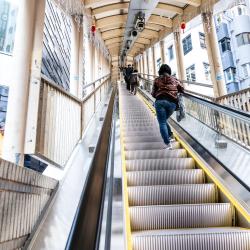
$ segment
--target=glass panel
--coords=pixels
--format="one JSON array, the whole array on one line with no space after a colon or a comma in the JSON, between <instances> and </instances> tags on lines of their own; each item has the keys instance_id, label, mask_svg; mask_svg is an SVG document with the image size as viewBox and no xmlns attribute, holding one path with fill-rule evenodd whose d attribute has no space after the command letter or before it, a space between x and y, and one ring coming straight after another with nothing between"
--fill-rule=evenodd
<instances>
[{"instance_id":1,"label":"glass panel","mask_svg":"<svg viewBox=\"0 0 250 250\"><path fill-rule=\"evenodd\" d=\"M18 11L18 7L15 3L15 2L8 0L0 0L0 52L8 54L12 54L14 46L15 33L16 29L16 20Z\"/></svg>"},{"instance_id":2,"label":"glass panel","mask_svg":"<svg viewBox=\"0 0 250 250\"><path fill-rule=\"evenodd\" d=\"M213 155L240 179L250 187L250 170L249 166L250 158L250 121L249 117L230 111L228 111L223 108L218 107L212 104L208 106L204 101L198 102L195 98L186 96L184 99L186 110L186 118L180 122L178 124L182 127L198 141ZM176 120L174 115L172 118Z\"/></svg>"}]
</instances>

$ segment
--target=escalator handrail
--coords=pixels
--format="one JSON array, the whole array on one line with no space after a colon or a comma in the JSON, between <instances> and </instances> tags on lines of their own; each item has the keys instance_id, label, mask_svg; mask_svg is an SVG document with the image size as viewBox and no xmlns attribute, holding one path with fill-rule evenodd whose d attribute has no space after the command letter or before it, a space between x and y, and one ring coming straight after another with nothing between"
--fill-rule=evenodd
<instances>
[{"instance_id":1,"label":"escalator handrail","mask_svg":"<svg viewBox=\"0 0 250 250\"><path fill-rule=\"evenodd\" d=\"M97 144L91 166L86 179L85 185L82 192L77 210L71 228L66 245L65 250L86 249L90 250L95 249L99 242L100 230L102 215L103 201L103 191L105 187L105 180L107 165L112 122L113 114L113 110L114 100L116 91L117 90L113 89L107 111L106 116L104 120L102 130L99 138Z\"/></svg>"},{"instance_id":2,"label":"escalator handrail","mask_svg":"<svg viewBox=\"0 0 250 250\"><path fill-rule=\"evenodd\" d=\"M225 105L218 104L218 103L207 100L201 97L196 96L192 94L188 93L185 92L184 95L185 97L194 101L198 103L206 106L212 109L230 116L243 121L247 123L250 123L250 113L242 111L238 109ZM154 100L153 96L151 99L148 95L147 98L150 98L152 102Z\"/></svg>"}]
</instances>

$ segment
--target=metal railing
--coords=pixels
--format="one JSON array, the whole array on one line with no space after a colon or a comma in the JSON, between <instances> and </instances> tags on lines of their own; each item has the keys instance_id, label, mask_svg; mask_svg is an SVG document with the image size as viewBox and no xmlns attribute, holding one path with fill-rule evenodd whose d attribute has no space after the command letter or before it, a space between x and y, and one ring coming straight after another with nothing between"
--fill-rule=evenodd
<instances>
[{"instance_id":1,"label":"metal railing","mask_svg":"<svg viewBox=\"0 0 250 250\"><path fill-rule=\"evenodd\" d=\"M250 114L241 110L228 106L222 105L216 102L218 99L213 98L203 95L189 91L185 90L184 99L186 110L188 114L206 125L216 131L219 135L223 135L232 140L236 142L245 148L250 149ZM151 93L152 85L153 81L141 77L141 81L143 81L142 87L149 93ZM152 100L151 96L147 98L151 98L151 102Z\"/></svg>"},{"instance_id":2,"label":"metal railing","mask_svg":"<svg viewBox=\"0 0 250 250\"><path fill-rule=\"evenodd\" d=\"M231 106L244 111L249 112L250 112L250 88L246 88L246 89L226 95L220 97L216 99L217 102L221 104Z\"/></svg>"},{"instance_id":3,"label":"metal railing","mask_svg":"<svg viewBox=\"0 0 250 250\"><path fill-rule=\"evenodd\" d=\"M109 75L107 75L83 87L84 91L90 89L82 101L69 93L49 79L43 76L41 81L37 129L36 141L36 145L34 154L50 162L59 166L64 166L69 158L72 152L82 136L91 119L95 113L99 104L103 101L109 89L111 83L109 80Z\"/></svg>"},{"instance_id":4,"label":"metal railing","mask_svg":"<svg viewBox=\"0 0 250 250\"><path fill-rule=\"evenodd\" d=\"M246 112L250 112L250 88L248 88L229 94L220 97L214 98L213 95L213 86L209 84L202 83L189 81L183 80L185 81L182 81L185 87L185 91L190 94L204 98L204 99L212 101L217 103L235 108ZM144 74L140 73L142 79L149 82L149 86L157 76L153 75ZM201 94L202 92L207 94ZM148 84L146 84L147 88ZM146 90L149 91L149 89Z\"/></svg>"}]
</instances>

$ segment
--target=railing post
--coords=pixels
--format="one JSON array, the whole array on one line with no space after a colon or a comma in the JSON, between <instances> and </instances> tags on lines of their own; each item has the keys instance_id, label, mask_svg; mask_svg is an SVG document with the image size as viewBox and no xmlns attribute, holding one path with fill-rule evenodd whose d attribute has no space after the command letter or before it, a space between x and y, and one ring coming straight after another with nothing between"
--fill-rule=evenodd
<instances>
[{"instance_id":1,"label":"railing post","mask_svg":"<svg viewBox=\"0 0 250 250\"><path fill-rule=\"evenodd\" d=\"M96 85L94 81L93 85L94 89L94 114L96 111Z\"/></svg>"}]
</instances>

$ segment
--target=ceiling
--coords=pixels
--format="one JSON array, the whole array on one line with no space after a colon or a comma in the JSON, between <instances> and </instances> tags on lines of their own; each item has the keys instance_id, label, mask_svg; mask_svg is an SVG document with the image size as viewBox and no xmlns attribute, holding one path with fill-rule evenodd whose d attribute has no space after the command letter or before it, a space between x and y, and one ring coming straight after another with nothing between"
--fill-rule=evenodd
<instances>
[{"instance_id":1,"label":"ceiling","mask_svg":"<svg viewBox=\"0 0 250 250\"><path fill-rule=\"evenodd\" d=\"M129 58L132 58L160 39L165 35L173 31L173 29L177 22L181 18L188 16L184 13L198 9L203 2L209 2L204 0L161 0L156 4L156 8L152 10L149 18L147 18L145 29L139 34L134 42L132 47L129 51ZM96 21L96 27L100 32L105 43L114 61L120 54L121 48L123 45L125 31L130 4L130 0L84 0L85 8L90 9L91 12ZM146 4L150 2L150 0L140 0Z\"/></svg>"}]
</instances>

